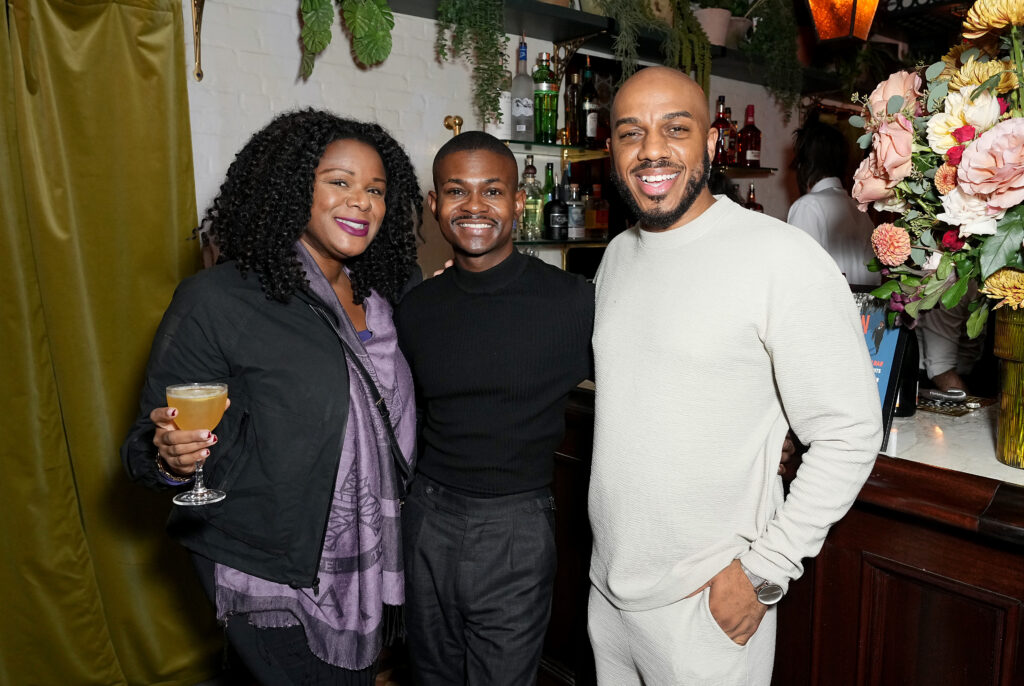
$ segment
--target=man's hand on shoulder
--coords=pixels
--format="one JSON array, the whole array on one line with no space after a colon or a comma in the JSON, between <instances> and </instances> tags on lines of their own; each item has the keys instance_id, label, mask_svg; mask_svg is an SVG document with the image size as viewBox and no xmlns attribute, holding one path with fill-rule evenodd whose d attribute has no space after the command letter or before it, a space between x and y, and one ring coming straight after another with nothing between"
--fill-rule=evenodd
<instances>
[{"instance_id":1,"label":"man's hand on shoulder","mask_svg":"<svg viewBox=\"0 0 1024 686\"><path fill-rule=\"evenodd\" d=\"M694 592L691 596L698 594L710 586L709 599L709 607L713 617L729 638L739 645L745 645L756 631L768 607L759 602L750 581L744 572L739 560L733 560L730 565L718 573L704 586Z\"/></svg>"}]
</instances>

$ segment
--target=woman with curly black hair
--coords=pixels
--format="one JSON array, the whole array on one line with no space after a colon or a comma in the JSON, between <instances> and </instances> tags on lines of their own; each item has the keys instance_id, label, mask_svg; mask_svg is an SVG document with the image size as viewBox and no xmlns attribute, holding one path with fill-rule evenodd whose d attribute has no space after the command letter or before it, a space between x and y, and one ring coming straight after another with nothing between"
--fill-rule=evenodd
<instances>
[{"instance_id":1,"label":"woman with curly black hair","mask_svg":"<svg viewBox=\"0 0 1024 686\"><path fill-rule=\"evenodd\" d=\"M124 466L133 479L154 488L182 487L191 481L197 463L207 460L206 482L228 493L223 501L196 507L175 507L169 519L168 532L190 550L230 643L257 680L265 684L373 684L379 651L396 629L404 594L399 528L399 501L411 463L415 424L411 373L398 348L390 309L416 269L414 231L423 207L413 168L404 150L380 126L343 119L323 111L307 110L280 115L250 139L233 161L218 195L201 223L221 253L217 265L181 282L160 325L151 352L138 420L121 449ZM231 402L215 432L179 430L174 421L177 409L165 407L165 386L188 382L227 382Z\"/></svg>"}]
</instances>

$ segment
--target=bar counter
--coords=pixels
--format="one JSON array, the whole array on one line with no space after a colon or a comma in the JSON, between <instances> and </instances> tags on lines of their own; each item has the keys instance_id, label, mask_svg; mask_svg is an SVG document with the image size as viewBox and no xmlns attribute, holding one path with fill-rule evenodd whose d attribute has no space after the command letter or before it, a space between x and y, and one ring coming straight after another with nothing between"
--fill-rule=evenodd
<instances>
[{"instance_id":1,"label":"bar counter","mask_svg":"<svg viewBox=\"0 0 1024 686\"><path fill-rule=\"evenodd\" d=\"M831 530L823 548L779 605L779 630L773 685L787 686L937 685L947 686L1024 685L1024 471L1001 464L994 458L995 405L958 418L920 411L912 418L896 418L890 440L849 514ZM572 394L566 414L566 436L555 457L556 537L560 555L551 622L546 640L540 683L583 686L596 683L586 629L586 604L591 537L585 510L593 436L593 390L581 388Z\"/></svg>"}]
</instances>

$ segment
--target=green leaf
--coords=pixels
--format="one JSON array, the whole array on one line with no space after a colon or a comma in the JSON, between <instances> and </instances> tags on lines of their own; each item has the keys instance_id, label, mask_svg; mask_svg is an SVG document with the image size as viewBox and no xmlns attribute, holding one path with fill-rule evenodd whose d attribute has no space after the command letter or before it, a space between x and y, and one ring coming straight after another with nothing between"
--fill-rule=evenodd
<instances>
[{"instance_id":1,"label":"green leaf","mask_svg":"<svg viewBox=\"0 0 1024 686\"><path fill-rule=\"evenodd\" d=\"M866 125L866 123L862 116L857 115L853 115L849 117L848 121L850 125L856 127L860 128L864 128Z\"/></svg>"},{"instance_id":2,"label":"green leaf","mask_svg":"<svg viewBox=\"0 0 1024 686\"><path fill-rule=\"evenodd\" d=\"M988 79L973 90L968 101L973 102L982 92L993 89L997 86L1002 76L1003 72L999 72Z\"/></svg>"},{"instance_id":3,"label":"green leaf","mask_svg":"<svg viewBox=\"0 0 1024 686\"><path fill-rule=\"evenodd\" d=\"M896 320L897 312L891 310L887 312L886 316L887 326L890 328L894 328Z\"/></svg>"},{"instance_id":4,"label":"green leaf","mask_svg":"<svg viewBox=\"0 0 1024 686\"><path fill-rule=\"evenodd\" d=\"M912 248L911 253L911 259L915 264L920 265L924 263L927 259L927 256L925 250L920 248Z\"/></svg>"},{"instance_id":5,"label":"green leaf","mask_svg":"<svg viewBox=\"0 0 1024 686\"><path fill-rule=\"evenodd\" d=\"M927 109L930 113L936 111L941 100L945 98L948 92L948 81L941 81L936 84L936 86L930 89L927 100Z\"/></svg>"},{"instance_id":6,"label":"green leaf","mask_svg":"<svg viewBox=\"0 0 1024 686\"><path fill-rule=\"evenodd\" d=\"M968 318L966 327L969 338L975 338L984 330L988 315L989 309L987 306L979 306Z\"/></svg>"},{"instance_id":7,"label":"green leaf","mask_svg":"<svg viewBox=\"0 0 1024 686\"><path fill-rule=\"evenodd\" d=\"M374 16L375 6L364 2L359 2L356 0L346 0L343 6L343 16L346 26L355 38L367 35L371 30L374 23Z\"/></svg>"},{"instance_id":8,"label":"green leaf","mask_svg":"<svg viewBox=\"0 0 1024 686\"><path fill-rule=\"evenodd\" d=\"M886 111L891 115L900 111L904 104L905 100L903 96L899 95L893 95L888 99Z\"/></svg>"},{"instance_id":9,"label":"green leaf","mask_svg":"<svg viewBox=\"0 0 1024 686\"><path fill-rule=\"evenodd\" d=\"M370 66L384 61L390 54L392 47L392 39L390 33L378 33L359 38L354 38L353 43L354 50L358 59L365 65Z\"/></svg>"},{"instance_id":10,"label":"green leaf","mask_svg":"<svg viewBox=\"0 0 1024 686\"><path fill-rule=\"evenodd\" d=\"M312 27L318 30L329 30L333 23L334 13L330 0L304 0L302 8L302 18L303 28Z\"/></svg>"},{"instance_id":11,"label":"green leaf","mask_svg":"<svg viewBox=\"0 0 1024 686\"><path fill-rule=\"evenodd\" d=\"M977 61L980 51L975 47L971 47L963 52L960 57L961 64L966 64L969 59L973 56Z\"/></svg>"},{"instance_id":12,"label":"green leaf","mask_svg":"<svg viewBox=\"0 0 1024 686\"><path fill-rule=\"evenodd\" d=\"M1019 206L1006 213L1003 219L998 222L996 234L987 238L982 245L980 255L982 280L986 279L994 272L1017 259L1024 239L1024 209Z\"/></svg>"},{"instance_id":13,"label":"green leaf","mask_svg":"<svg viewBox=\"0 0 1024 686\"><path fill-rule=\"evenodd\" d=\"M376 4L383 22L389 32L394 28L395 24L393 13L388 4L387 0L371 0Z\"/></svg>"},{"instance_id":14,"label":"green leaf","mask_svg":"<svg viewBox=\"0 0 1024 686\"><path fill-rule=\"evenodd\" d=\"M301 34L302 42L307 52L314 54L322 52L331 41L331 33L329 29L325 31L316 29L315 27L309 25L302 27Z\"/></svg>"},{"instance_id":15,"label":"green leaf","mask_svg":"<svg viewBox=\"0 0 1024 686\"><path fill-rule=\"evenodd\" d=\"M302 53L300 68L300 75L304 80L310 77L313 70L315 55L307 50Z\"/></svg>"},{"instance_id":16,"label":"green leaf","mask_svg":"<svg viewBox=\"0 0 1024 686\"><path fill-rule=\"evenodd\" d=\"M946 66L944 62L940 61L930 65L925 72L925 76L928 81L934 81L944 70Z\"/></svg>"},{"instance_id":17,"label":"green leaf","mask_svg":"<svg viewBox=\"0 0 1024 686\"><path fill-rule=\"evenodd\" d=\"M949 287L944 282L939 282L942 287L930 294L925 296L922 300L911 303L907 307L908 311L911 305L919 305L913 316L917 316L917 311L931 309L937 304L942 295Z\"/></svg>"},{"instance_id":18,"label":"green leaf","mask_svg":"<svg viewBox=\"0 0 1024 686\"><path fill-rule=\"evenodd\" d=\"M953 268L953 261L950 253L943 253L936 271L936 278L940 280L946 280Z\"/></svg>"},{"instance_id":19,"label":"green leaf","mask_svg":"<svg viewBox=\"0 0 1024 686\"><path fill-rule=\"evenodd\" d=\"M900 280L894 279L886 282L877 288L871 291L870 295L879 299L888 300L894 292L900 290Z\"/></svg>"},{"instance_id":20,"label":"green leaf","mask_svg":"<svg viewBox=\"0 0 1024 686\"><path fill-rule=\"evenodd\" d=\"M861 149L867 149L871 145L872 137L872 133L866 133L857 138L857 143Z\"/></svg>"},{"instance_id":21,"label":"green leaf","mask_svg":"<svg viewBox=\"0 0 1024 686\"><path fill-rule=\"evenodd\" d=\"M947 309L951 309L957 305L967 292L970 280L969 278L965 277L960 279L942 295L942 305Z\"/></svg>"},{"instance_id":22,"label":"green leaf","mask_svg":"<svg viewBox=\"0 0 1024 686\"><path fill-rule=\"evenodd\" d=\"M903 216L904 219L908 221L915 219L922 215L919 211L915 209L911 209L906 212Z\"/></svg>"}]
</instances>

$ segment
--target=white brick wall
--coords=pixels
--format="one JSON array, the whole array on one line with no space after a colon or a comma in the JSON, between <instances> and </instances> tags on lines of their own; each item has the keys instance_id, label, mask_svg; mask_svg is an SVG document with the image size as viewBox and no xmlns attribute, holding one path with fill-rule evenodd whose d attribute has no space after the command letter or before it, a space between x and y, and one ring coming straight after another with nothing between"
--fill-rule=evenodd
<instances>
[{"instance_id":1,"label":"white brick wall","mask_svg":"<svg viewBox=\"0 0 1024 686\"><path fill-rule=\"evenodd\" d=\"M298 76L300 57L298 4L274 0L219 0L205 4L201 40L204 81L196 82L192 77L191 3L183 2L187 63L181 66L188 75L197 205L201 214L211 203L235 154L251 135L278 113L306 105L331 110L346 116L376 121L389 130L406 148L416 168L424 194L431 187L430 166L437 149L452 135L442 123L447 114L460 114L466 122L465 129L480 128L472 111L469 67L462 61L439 63L433 52L437 25L431 20L396 14L392 55L381 65L369 69L358 67L350 55L350 45L336 16L332 42L318 59L312 77L304 83ZM754 102L763 138L762 165L785 167L790 159L792 123L782 134L782 123L764 89L736 81L712 78L710 99L723 93L741 124L744 105ZM787 172L757 181L758 197L768 213L783 218L796 192ZM425 242L420 248L420 265L428 275L451 255L432 218L426 217L423 229ZM551 44L527 37L531 55L551 48ZM517 37L510 36L510 55L514 54Z\"/></svg>"}]
</instances>

